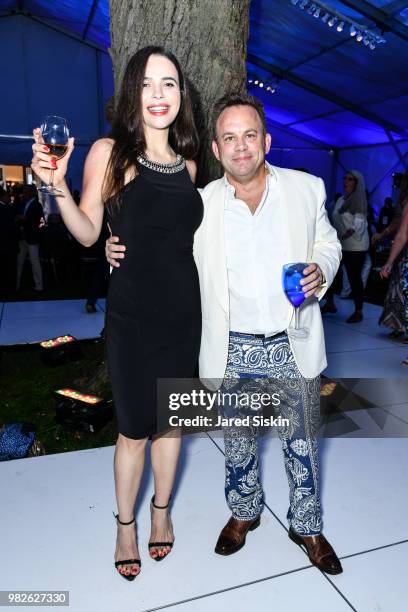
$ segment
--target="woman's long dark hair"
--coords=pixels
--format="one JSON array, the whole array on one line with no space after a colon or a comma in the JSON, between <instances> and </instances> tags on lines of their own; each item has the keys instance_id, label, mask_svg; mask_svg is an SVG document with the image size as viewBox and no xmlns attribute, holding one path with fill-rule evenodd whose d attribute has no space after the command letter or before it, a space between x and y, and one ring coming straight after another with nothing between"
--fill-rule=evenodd
<instances>
[{"instance_id":1,"label":"woman's long dark hair","mask_svg":"<svg viewBox=\"0 0 408 612\"><path fill-rule=\"evenodd\" d=\"M125 183L125 174L128 169L133 168L137 171L137 157L145 152L146 144L143 122L142 99L143 84L147 62L151 55L161 55L170 60L176 68L178 74L181 96L181 102L178 114L169 130L169 143L173 149L187 159L192 159L196 156L198 149L198 138L193 115L191 99L188 84L185 79L178 61L174 55L162 47L156 46L147 46L137 51L130 59L125 70L110 135L114 142L106 171L102 192L103 202L111 208L120 206L120 195Z\"/></svg>"}]
</instances>

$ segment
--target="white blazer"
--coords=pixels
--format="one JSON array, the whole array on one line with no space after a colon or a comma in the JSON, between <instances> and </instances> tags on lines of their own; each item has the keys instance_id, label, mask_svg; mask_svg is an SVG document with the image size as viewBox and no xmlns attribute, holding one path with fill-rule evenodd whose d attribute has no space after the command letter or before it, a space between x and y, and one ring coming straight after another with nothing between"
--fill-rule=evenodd
<instances>
[{"instance_id":1,"label":"white blazer","mask_svg":"<svg viewBox=\"0 0 408 612\"><path fill-rule=\"evenodd\" d=\"M224 207L227 191L223 178L210 182L201 192L204 206L204 218L194 237L194 256L199 275L202 309L202 331L199 364L200 377L208 387L218 388L224 376L227 363L229 336L229 296L224 227ZM319 265L326 279L317 296L320 300L332 282L338 269L341 258L341 246L334 229L329 222L325 207L326 192L322 179L300 171L285 169L265 164L275 173L287 224L286 233L289 238L289 262L313 262ZM316 377L327 365L323 327L319 304L315 297L304 301L300 311L300 325L310 328L309 337L305 340L289 339L296 363L302 375L307 378ZM288 308L292 315L290 325L294 325L294 310L288 300Z\"/></svg>"}]
</instances>

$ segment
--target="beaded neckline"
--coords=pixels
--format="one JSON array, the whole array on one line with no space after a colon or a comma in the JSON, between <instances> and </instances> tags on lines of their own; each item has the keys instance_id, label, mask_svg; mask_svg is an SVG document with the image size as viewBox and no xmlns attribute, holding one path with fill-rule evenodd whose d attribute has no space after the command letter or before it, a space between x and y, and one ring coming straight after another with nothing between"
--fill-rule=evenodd
<instances>
[{"instance_id":1,"label":"beaded neckline","mask_svg":"<svg viewBox=\"0 0 408 612\"><path fill-rule=\"evenodd\" d=\"M161 163L150 160L145 154L137 156L137 161L142 165L153 170L163 173L169 174L178 172L184 169L186 164L184 158L179 154L177 154L175 162L167 163Z\"/></svg>"}]
</instances>

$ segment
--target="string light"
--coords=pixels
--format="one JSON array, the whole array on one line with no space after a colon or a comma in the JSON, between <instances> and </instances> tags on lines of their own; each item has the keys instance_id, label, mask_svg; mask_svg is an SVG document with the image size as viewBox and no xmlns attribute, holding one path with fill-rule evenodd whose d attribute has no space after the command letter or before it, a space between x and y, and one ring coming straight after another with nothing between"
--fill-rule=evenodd
<instances>
[{"instance_id":1,"label":"string light","mask_svg":"<svg viewBox=\"0 0 408 612\"><path fill-rule=\"evenodd\" d=\"M382 31L381 35L374 30L355 23L345 16L324 3L319 1L301 0L291 0L291 4L303 10L308 14L315 18L320 19L331 28L336 24L335 32L342 33L346 27L349 28L349 35L359 43L363 41L364 46L372 50L378 45L386 42Z\"/></svg>"},{"instance_id":2,"label":"string light","mask_svg":"<svg viewBox=\"0 0 408 612\"><path fill-rule=\"evenodd\" d=\"M274 94L277 88L277 84L279 79L275 78L274 82L262 80L256 75L252 74L252 75L248 77L247 81L248 85L253 86L259 87L265 91L269 94Z\"/></svg>"}]
</instances>

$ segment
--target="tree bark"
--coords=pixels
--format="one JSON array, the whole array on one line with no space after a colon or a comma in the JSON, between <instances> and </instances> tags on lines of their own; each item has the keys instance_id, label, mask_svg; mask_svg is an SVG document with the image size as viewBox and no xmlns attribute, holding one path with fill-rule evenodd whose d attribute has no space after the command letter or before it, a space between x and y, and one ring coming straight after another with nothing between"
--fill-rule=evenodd
<instances>
[{"instance_id":1,"label":"tree bark","mask_svg":"<svg viewBox=\"0 0 408 612\"><path fill-rule=\"evenodd\" d=\"M149 45L158 45L163 46L175 54L192 86L194 94L194 107L200 138L201 148L199 162L198 184L202 185L221 175L221 168L211 153L210 144L210 114L211 108L216 99L229 92L246 92L246 48L249 29L249 0L110 0L111 42L110 54L112 58L116 92L118 91L126 65L131 55L140 48Z\"/></svg>"}]
</instances>

